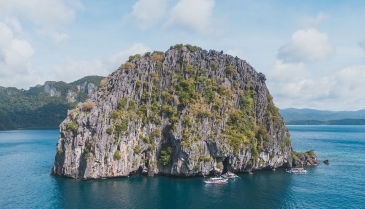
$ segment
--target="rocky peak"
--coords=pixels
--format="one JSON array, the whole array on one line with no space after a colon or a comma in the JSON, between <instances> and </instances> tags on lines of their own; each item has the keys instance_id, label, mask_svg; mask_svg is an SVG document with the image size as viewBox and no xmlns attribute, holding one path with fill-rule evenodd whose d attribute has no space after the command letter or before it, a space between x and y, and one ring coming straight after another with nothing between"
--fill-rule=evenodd
<instances>
[{"instance_id":1,"label":"rocky peak","mask_svg":"<svg viewBox=\"0 0 365 209\"><path fill-rule=\"evenodd\" d=\"M292 150L289 133L275 105L265 83L266 78L264 74L258 72L244 60L213 50L208 51L191 45L177 45L164 52L155 52L132 56L118 69L102 81L99 88L87 102L79 104L76 109L69 111L68 117L60 124L60 136L52 174L80 179L93 179L109 177L127 176L134 173L159 174L178 176L193 176L217 174L227 170L234 172L248 172L290 166L292 162Z\"/></svg>"}]
</instances>

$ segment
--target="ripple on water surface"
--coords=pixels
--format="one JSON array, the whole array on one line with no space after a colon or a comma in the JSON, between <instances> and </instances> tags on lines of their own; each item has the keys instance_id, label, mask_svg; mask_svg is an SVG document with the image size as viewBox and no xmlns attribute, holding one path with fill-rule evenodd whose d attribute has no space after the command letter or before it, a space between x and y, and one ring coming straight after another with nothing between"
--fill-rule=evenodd
<instances>
[{"instance_id":1,"label":"ripple on water surface","mask_svg":"<svg viewBox=\"0 0 365 209\"><path fill-rule=\"evenodd\" d=\"M230 181L225 185L205 185L202 178L181 179L160 176L152 178L141 176L132 176L128 178L108 179L95 181L81 182L75 180L54 177L49 175L53 163L55 152L55 145L58 139L58 130L32 130L0 131L0 194L0 202L1 208L364 208L365 200L364 162L365 138L365 127L361 126L289 126L293 147L300 151L315 149L321 163L325 159L331 160L329 165L322 164L315 167L307 167L308 174L304 175L287 174L282 168L274 172L258 172L253 175L240 175L240 179Z\"/></svg>"}]
</instances>

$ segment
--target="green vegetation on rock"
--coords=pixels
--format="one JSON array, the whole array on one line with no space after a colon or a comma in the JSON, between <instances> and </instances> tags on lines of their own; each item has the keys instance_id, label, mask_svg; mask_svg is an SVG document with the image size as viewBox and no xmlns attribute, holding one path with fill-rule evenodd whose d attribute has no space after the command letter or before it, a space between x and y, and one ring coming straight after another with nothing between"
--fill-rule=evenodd
<instances>
[{"instance_id":1,"label":"green vegetation on rock","mask_svg":"<svg viewBox=\"0 0 365 209\"><path fill-rule=\"evenodd\" d=\"M61 155L65 152L64 151L62 148L58 148L57 150L57 154L60 155Z\"/></svg>"},{"instance_id":2,"label":"green vegetation on rock","mask_svg":"<svg viewBox=\"0 0 365 209\"><path fill-rule=\"evenodd\" d=\"M138 146L137 146L133 148L135 154L139 154L141 152L141 148Z\"/></svg>"},{"instance_id":3,"label":"green vegetation on rock","mask_svg":"<svg viewBox=\"0 0 365 209\"><path fill-rule=\"evenodd\" d=\"M95 144L92 140L88 140L86 146L84 148L84 153L83 151L84 155L84 156L85 161L88 157L93 156L92 149L93 147L94 149Z\"/></svg>"},{"instance_id":4,"label":"green vegetation on rock","mask_svg":"<svg viewBox=\"0 0 365 209\"><path fill-rule=\"evenodd\" d=\"M160 155L159 160L161 163L161 164L165 166L171 163L173 156L173 149L171 145L172 144L164 144L162 147L161 152L160 150Z\"/></svg>"},{"instance_id":5,"label":"green vegetation on rock","mask_svg":"<svg viewBox=\"0 0 365 209\"><path fill-rule=\"evenodd\" d=\"M122 158L121 155L120 151L118 150L117 149L114 153L113 158L117 160L120 160Z\"/></svg>"},{"instance_id":6,"label":"green vegetation on rock","mask_svg":"<svg viewBox=\"0 0 365 209\"><path fill-rule=\"evenodd\" d=\"M77 130L78 126L78 125L76 121L72 121L74 122L69 122L67 125L67 130L74 132Z\"/></svg>"}]
</instances>

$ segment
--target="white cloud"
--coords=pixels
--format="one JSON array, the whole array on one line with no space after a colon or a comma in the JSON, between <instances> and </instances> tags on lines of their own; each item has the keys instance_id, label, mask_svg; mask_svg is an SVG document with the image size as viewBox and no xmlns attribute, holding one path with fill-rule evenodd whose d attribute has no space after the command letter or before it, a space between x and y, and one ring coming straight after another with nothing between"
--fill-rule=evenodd
<instances>
[{"instance_id":1,"label":"white cloud","mask_svg":"<svg viewBox=\"0 0 365 209\"><path fill-rule=\"evenodd\" d=\"M295 107L300 108L308 108L332 110L354 109L359 109L363 108L363 102L365 98L365 86L363 85L365 80L365 66L352 66L336 71L333 70L331 74L315 74L308 72L308 71L303 63L285 63L278 61L275 66L267 75L267 83L275 99L275 103L281 108Z\"/></svg>"},{"instance_id":2,"label":"white cloud","mask_svg":"<svg viewBox=\"0 0 365 209\"><path fill-rule=\"evenodd\" d=\"M147 46L141 43L136 43L130 48L125 50L111 56L103 60L105 60L104 63L108 63L108 67L109 65L112 71L113 71L123 63L128 60L129 56L137 54L141 54L142 55L146 52L151 51L151 49Z\"/></svg>"},{"instance_id":3,"label":"white cloud","mask_svg":"<svg viewBox=\"0 0 365 209\"><path fill-rule=\"evenodd\" d=\"M62 30L65 26L73 21L75 17L75 13L73 9L68 6L70 5L74 6L79 4L73 3L67 4L68 1L60 0L29 0L25 1L21 0L14 0L10 1L6 0L0 0L0 17L8 19L9 24L11 24L17 29L21 28L19 23L15 17L19 16L23 17L28 21L35 25L37 31L43 31L41 33L49 36L54 39L55 43L64 40L68 35L64 33L60 33L56 31Z\"/></svg>"},{"instance_id":4,"label":"white cloud","mask_svg":"<svg viewBox=\"0 0 365 209\"><path fill-rule=\"evenodd\" d=\"M35 52L30 43L23 39L18 39L14 38L11 30L7 25L0 21L0 82L1 86L9 86L26 87L30 84L34 84L38 78L38 77L34 75L31 66L31 62L30 60L34 53Z\"/></svg>"},{"instance_id":5,"label":"white cloud","mask_svg":"<svg viewBox=\"0 0 365 209\"><path fill-rule=\"evenodd\" d=\"M185 27L204 34L208 33L213 31L212 25L213 17L213 9L215 5L215 0L180 0L172 9L170 12L170 18L164 26L167 27L171 27L176 26Z\"/></svg>"},{"instance_id":6,"label":"white cloud","mask_svg":"<svg viewBox=\"0 0 365 209\"><path fill-rule=\"evenodd\" d=\"M67 24L73 21L75 14L74 10L68 7L63 0L30 0L26 1L20 0L14 0L10 1L6 0L0 0L0 7L3 7L2 12L8 15L20 13L26 16L26 18L34 24L38 26L47 27L55 27L55 24Z\"/></svg>"},{"instance_id":7,"label":"white cloud","mask_svg":"<svg viewBox=\"0 0 365 209\"><path fill-rule=\"evenodd\" d=\"M5 17L5 23L6 23L14 28L18 33L22 33L22 28L17 18L11 17Z\"/></svg>"},{"instance_id":8,"label":"white cloud","mask_svg":"<svg viewBox=\"0 0 365 209\"><path fill-rule=\"evenodd\" d=\"M96 75L105 76L109 73L107 69L103 67L103 63L99 60L88 61L82 60L76 60L71 58L67 58L62 64L58 65L54 65L52 69L54 74L55 74L55 80L59 81L70 82L71 82L88 75Z\"/></svg>"},{"instance_id":9,"label":"white cloud","mask_svg":"<svg viewBox=\"0 0 365 209\"><path fill-rule=\"evenodd\" d=\"M279 97L284 97L293 99L297 99L307 97L318 97L318 91L314 91L312 92L310 87L313 83L311 76L311 74L307 72L303 63L284 63L281 61L277 61L275 65L274 69L267 74L268 82L272 87L269 89L275 89L275 95ZM308 93L306 95L302 95L303 91Z\"/></svg>"},{"instance_id":10,"label":"white cloud","mask_svg":"<svg viewBox=\"0 0 365 209\"><path fill-rule=\"evenodd\" d=\"M58 43L69 38L69 35L65 33L60 33L56 31L45 29L39 29L41 30L36 30L36 32L40 34L49 36L50 37L54 40L55 43Z\"/></svg>"},{"instance_id":11,"label":"white cloud","mask_svg":"<svg viewBox=\"0 0 365 209\"><path fill-rule=\"evenodd\" d=\"M61 80L67 82L71 82L88 75L95 75L106 76L117 69L120 65L127 61L130 55L140 54L144 54L145 52L150 51L149 47L145 45L140 43L136 43L130 48L105 58L93 60L94 61L76 60L71 58L67 58L61 65L57 65L53 66L53 71L55 75L56 80Z\"/></svg>"},{"instance_id":12,"label":"white cloud","mask_svg":"<svg viewBox=\"0 0 365 209\"><path fill-rule=\"evenodd\" d=\"M14 39L13 34L9 27L5 23L0 22L0 49L3 56L1 62L1 68L0 75L4 76L8 76L17 73L25 73L31 56L34 54L34 50L30 44L25 40Z\"/></svg>"},{"instance_id":13,"label":"white cloud","mask_svg":"<svg viewBox=\"0 0 365 209\"><path fill-rule=\"evenodd\" d=\"M132 13L128 14L126 17L127 21L133 19L141 30L145 30L152 27L165 15L167 7L167 0L140 0L134 4Z\"/></svg>"},{"instance_id":14,"label":"white cloud","mask_svg":"<svg viewBox=\"0 0 365 209\"><path fill-rule=\"evenodd\" d=\"M335 55L335 48L328 43L328 36L326 33L322 33L313 28L305 30L298 30L293 34L290 42L286 44L279 48L278 58L286 62L313 62L328 59Z\"/></svg>"}]
</instances>

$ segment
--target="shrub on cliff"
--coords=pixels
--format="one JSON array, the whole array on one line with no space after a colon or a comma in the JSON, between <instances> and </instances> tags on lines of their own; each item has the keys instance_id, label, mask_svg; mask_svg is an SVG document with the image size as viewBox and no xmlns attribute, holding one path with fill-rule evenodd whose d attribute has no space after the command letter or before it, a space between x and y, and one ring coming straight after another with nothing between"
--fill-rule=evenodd
<instances>
[{"instance_id":1,"label":"shrub on cliff","mask_svg":"<svg viewBox=\"0 0 365 209\"><path fill-rule=\"evenodd\" d=\"M182 122L185 127L192 127L193 124L191 116L187 115L183 118L183 121Z\"/></svg>"},{"instance_id":2,"label":"shrub on cliff","mask_svg":"<svg viewBox=\"0 0 365 209\"><path fill-rule=\"evenodd\" d=\"M128 109L128 111L132 111L135 110L136 106L137 105L135 100L131 99L129 102Z\"/></svg>"},{"instance_id":3,"label":"shrub on cliff","mask_svg":"<svg viewBox=\"0 0 365 209\"><path fill-rule=\"evenodd\" d=\"M222 167L222 162L217 162L216 167L218 169L222 169L223 165Z\"/></svg>"},{"instance_id":4,"label":"shrub on cliff","mask_svg":"<svg viewBox=\"0 0 365 209\"><path fill-rule=\"evenodd\" d=\"M79 115L80 113L80 109L79 108L75 108L75 109L70 110L68 115L71 116L75 115L73 114Z\"/></svg>"},{"instance_id":5,"label":"shrub on cliff","mask_svg":"<svg viewBox=\"0 0 365 209\"><path fill-rule=\"evenodd\" d=\"M113 128L108 128L106 131L108 135L111 135L113 132L114 131Z\"/></svg>"},{"instance_id":6,"label":"shrub on cliff","mask_svg":"<svg viewBox=\"0 0 365 209\"><path fill-rule=\"evenodd\" d=\"M135 65L134 64L130 62L127 62L123 64L122 67L122 68L127 69L134 69L135 67Z\"/></svg>"},{"instance_id":7,"label":"shrub on cliff","mask_svg":"<svg viewBox=\"0 0 365 209\"><path fill-rule=\"evenodd\" d=\"M161 131L159 129L155 129L151 131L151 135L149 135L153 138L156 138L161 137Z\"/></svg>"},{"instance_id":8,"label":"shrub on cliff","mask_svg":"<svg viewBox=\"0 0 365 209\"><path fill-rule=\"evenodd\" d=\"M308 150L310 151L306 151L305 153L308 158L314 156L316 156L314 152L314 150Z\"/></svg>"},{"instance_id":9,"label":"shrub on cliff","mask_svg":"<svg viewBox=\"0 0 365 209\"><path fill-rule=\"evenodd\" d=\"M72 121L74 122L70 122L66 125L67 129L68 130L74 132L78 129L78 125L76 121Z\"/></svg>"},{"instance_id":10,"label":"shrub on cliff","mask_svg":"<svg viewBox=\"0 0 365 209\"><path fill-rule=\"evenodd\" d=\"M139 54L137 54L133 56L129 56L128 62L132 62L133 60L143 57Z\"/></svg>"},{"instance_id":11,"label":"shrub on cliff","mask_svg":"<svg viewBox=\"0 0 365 209\"><path fill-rule=\"evenodd\" d=\"M279 114L278 108L276 107L275 106L273 103L269 103L267 107L267 112L272 114L272 116L278 116Z\"/></svg>"},{"instance_id":12,"label":"shrub on cliff","mask_svg":"<svg viewBox=\"0 0 365 209\"><path fill-rule=\"evenodd\" d=\"M255 137L260 140L261 139L265 140L266 141L268 140L269 136L269 135L265 127L263 126L258 126L255 131L256 132ZM290 144L290 141L289 142Z\"/></svg>"},{"instance_id":13,"label":"shrub on cliff","mask_svg":"<svg viewBox=\"0 0 365 209\"><path fill-rule=\"evenodd\" d=\"M118 107L119 110L124 110L126 106L128 99L129 98L123 98L119 100Z\"/></svg>"},{"instance_id":14,"label":"shrub on cliff","mask_svg":"<svg viewBox=\"0 0 365 209\"><path fill-rule=\"evenodd\" d=\"M155 51L152 53L152 57L150 57L154 60L159 61L161 62L163 59L164 52Z\"/></svg>"},{"instance_id":15,"label":"shrub on cliff","mask_svg":"<svg viewBox=\"0 0 365 209\"><path fill-rule=\"evenodd\" d=\"M58 148L57 150L57 154L60 155L61 155L65 152L64 151L62 148Z\"/></svg>"},{"instance_id":16,"label":"shrub on cliff","mask_svg":"<svg viewBox=\"0 0 365 209\"><path fill-rule=\"evenodd\" d=\"M200 163L198 163L194 165L193 169L196 171L200 169Z\"/></svg>"},{"instance_id":17,"label":"shrub on cliff","mask_svg":"<svg viewBox=\"0 0 365 209\"><path fill-rule=\"evenodd\" d=\"M119 150L116 150L114 153L113 158L117 160L120 160L121 159L121 155Z\"/></svg>"},{"instance_id":18,"label":"shrub on cliff","mask_svg":"<svg viewBox=\"0 0 365 209\"><path fill-rule=\"evenodd\" d=\"M83 103L83 108L82 106L83 111L88 112L90 112L95 106L93 102L89 101Z\"/></svg>"},{"instance_id":19,"label":"shrub on cliff","mask_svg":"<svg viewBox=\"0 0 365 209\"><path fill-rule=\"evenodd\" d=\"M233 75L235 72L235 70L233 66L229 65L226 67L226 72L229 76L233 76Z\"/></svg>"},{"instance_id":20,"label":"shrub on cliff","mask_svg":"<svg viewBox=\"0 0 365 209\"><path fill-rule=\"evenodd\" d=\"M205 161L206 162L210 161L213 159L211 157L203 154L203 155L200 156L198 161L201 162Z\"/></svg>"},{"instance_id":21,"label":"shrub on cliff","mask_svg":"<svg viewBox=\"0 0 365 209\"><path fill-rule=\"evenodd\" d=\"M159 159L162 165L166 166L167 165L172 161L173 155L173 149L171 145L169 144L164 144L160 152L160 156Z\"/></svg>"},{"instance_id":22,"label":"shrub on cliff","mask_svg":"<svg viewBox=\"0 0 365 209\"><path fill-rule=\"evenodd\" d=\"M99 87L103 87L107 84L109 83L110 79L110 77L107 77L103 79L100 81Z\"/></svg>"},{"instance_id":23,"label":"shrub on cliff","mask_svg":"<svg viewBox=\"0 0 365 209\"><path fill-rule=\"evenodd\" d=\"M215 71L218 67L218 65L213 61L211 61L210 66L213 71Z\"/></svg>"},{"instance_id":24,"label":"shrub on cliff","mask_svg":"<svg viewBox=\"0 0 365 209\"><path fill-rule=\"evenodd\" d=\"M138 146L137 146L133 148L135 154L139 154L141 152L141 148Z\"/></svg>"},{"instance_id":25,"label":"shrub on cliff","mask_svg":"<svg viewBox=\"0 0 365 209\"><path fill-rule=\"evenodd\" d=\"M189 44L186 44L185 47L187 47L190 51L194 52L195 51L202 50L202 48L197 46L193 46Z\"/></svg>"}]
</instances>

